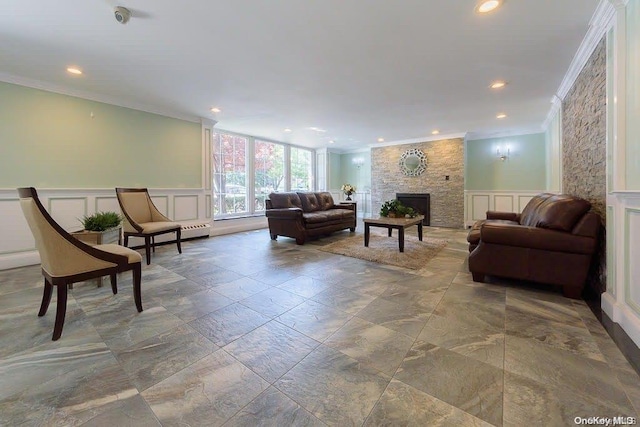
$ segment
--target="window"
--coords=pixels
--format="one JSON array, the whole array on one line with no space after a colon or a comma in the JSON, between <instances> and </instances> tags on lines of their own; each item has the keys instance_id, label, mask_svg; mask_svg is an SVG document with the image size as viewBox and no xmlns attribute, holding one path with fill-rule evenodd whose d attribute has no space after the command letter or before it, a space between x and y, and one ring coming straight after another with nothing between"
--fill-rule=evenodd
<instances>
[{"instance_id":1,"label":"window","mask_svg":"<svg viewBox=\"0 0 640 427\"><path fill-rule=\"evenodd\" d=\"M291 174L290 187L292 191L313 191L313 180L312 157L313 151L295 147L291 147Z\"/></svg>"},{"instance_id":2,"label":"window","mask_svg":"<svg viewBox=\"0 0 640 427\"><path fill-rule=\"evenodd\" d=\"M285 187L285 166L284 145L275 143L256 140L254 146L254 175L255 211L265 211L265 200L271 192L284 191Z\"/></svg>"},{"instance_id":3,"label":"window","mask_svg":"<svg viewBox=\"0 0 640 427\"><path fill-rule=\"evenodd\" d=\"M246 163L247 139L239 136L214 133L213 138L214 143L213 152L214 181L213 208L214 216L220 217L248 212L247 199L247 167Z\"/></svg>"},{"instance_id":4,"label":"window","mask_svg":"<svg viewBox=\"0 0 640 427\"><path fill-rule=\"evenodd\" d=\"M213 148L212 152L213 182L213 220L237 217L264 215L265 201L271 192L294 191L313 191L314 186L313 169L315 151L291 146L287 144L258 140L253 137L221 132L212 134Z\"/></svg>"}]
</instances>

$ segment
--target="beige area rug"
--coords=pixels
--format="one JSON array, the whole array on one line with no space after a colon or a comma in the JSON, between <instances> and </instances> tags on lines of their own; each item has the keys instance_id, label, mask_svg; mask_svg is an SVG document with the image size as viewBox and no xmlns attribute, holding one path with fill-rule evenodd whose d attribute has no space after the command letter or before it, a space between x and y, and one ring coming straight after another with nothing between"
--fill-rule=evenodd
<instances>
[{"instance_id":1,"label":"beige area rug","mask_svg":"<svg viewBox=\"0 0 640 427\"><path fill-rule=\"evenodd\" d=\"M364 247L364 234L348 237L326 245L318 247L319 250L385 264L416 270L424 268L428 261L440 252L447 244L447 240L424 237L422 242L415 236L405 236L404 253L399 252L397 233L394 229L394 235L390 238L386 234L382 235L372 232L370 236L369 247Z\"/></svg>"}]
</instances>

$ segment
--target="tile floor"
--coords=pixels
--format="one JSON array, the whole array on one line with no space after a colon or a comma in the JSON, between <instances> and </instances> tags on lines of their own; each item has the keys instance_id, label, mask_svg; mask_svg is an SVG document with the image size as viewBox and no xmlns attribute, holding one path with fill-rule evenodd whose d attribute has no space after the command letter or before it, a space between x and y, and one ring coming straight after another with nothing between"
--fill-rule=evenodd
<instances>
[{"instance_id":1,"label":"tile floor","mask_svg":"<svg viewBox=\"0 0 640 427\"><path fill-rule=\"evenodd\" d=\"M173 245L158 247L150 266L143 267L143 312L138 314L133 303L130 274L119 277L119 293L114 296L108 286L97 288L94 282L77 284L71 293L62 339L52 343L55 300L44 318L36 317L42 293L42 280L37 266L0 272L0 425L183 426L210 426L439 425L472 426L573 425L575 416L640 416L640 380L583 301L566 300L559 292L531 288L515 282L474 283L466 269L466 231L427 227L426 235L450 240L448 246L421 271L405 270L323 252L318 247L345 236L346 231L300 247L287 237L272 242L266 230L185 242L180 256Z\"/></svg>"}]
</instances>

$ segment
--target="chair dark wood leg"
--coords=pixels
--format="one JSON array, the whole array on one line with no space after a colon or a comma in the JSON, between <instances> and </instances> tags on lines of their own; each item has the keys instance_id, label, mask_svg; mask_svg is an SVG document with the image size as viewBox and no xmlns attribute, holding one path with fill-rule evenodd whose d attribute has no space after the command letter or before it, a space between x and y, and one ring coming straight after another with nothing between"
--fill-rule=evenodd
<instances>
[{"instance_id":1,"label":"chair dark wood leg","mask_svg":"<svg viewBox=\"0 0 640 427\"><path fill-rule=\"evenodd\" d=\"M151 240L150 236L146 236L145 239L145 244L146 258L146 262L148 266L150 263L150 240Z\"/></svg>"},{"instance_id":2,"label":"chair dark wood leg","mask_svg":"<svg viewBox=\"0 0 640 427\"><path fill-rule=\"evenodd\" d=\"M56 316L53 335L52 340L55 341L59 339L62 333L63 328L65 319L67 303L67 286L66 282L61 284L57 285L57 305Z\"/></svg>"},{"instance_id":3,"label":"chair dark wood leg","mask_svg":"<svg viewBox=\"0 0 640 427\"><path fill-rule=\"evenodd\" d=\"M110 274L110 279L113 295L117 294L118 290L117 289L117 276L116 274L112 274L111 276Z\"/></svg>"},{"instance_id":4,"label":"chair dark wood leg","mask_svg":"<svg viewBox=\"0 0 640 427\"><path fill-rule=\"evenodd\" d=\"M40 309L37 316L41 317L45 315L48 309L51 300L53 289L53 285L49 283L45 277L44 282L44 289L43 296Z\"/></svg>"},{"instance_id":5,"label":"chair dark wood leg","mask_svg":"<svg viewBox=\"0 0 640 427\"><path fill-rule=\"evenodd\" d=\"M152 236L151 238L151 242L152 252L155 253L155 236Z\"/></svg>"},{"instance_id":6,"label":"chair dark wood leg","mask_svg":"<svg viewBox=\"0 0 640 427\"><path fill-rule=\"evenodd\" d=\"M137 263L133 268L132 273L133 271L133 284L134 298L136 306L138 312L142 312L143 310L141 299L141 264Z\"/></svg>"},{"instance_id":7,"label":"chair dark wood leg","mask_svg":"<svg viewBox=\"0 0 640 427\"><path fill-rule=\"evenodd\" d=\"M125 234L124 237L124 246L127 247L128 247L128 244L129 236Z\"/></svg>"},{"instance_id":8,"label":"chair dark wood leg","mask_svg":"<svg viewBox=\"0 0 640 427\"><path fill-rule=\"evenodd\" d=\"M277 240L277 234L270 234L271 240Z\"/></svg>"},{"instance_id":9,"label":"chair dark wood leg","mask_svg":"<svg viewBox=\"0 0 640 427\"><path fill-rule=\"evenodd\" d=\"M179 228L176 233L177 239L177 245L178 251L181 255L182 252L181 245L181 231Z\"/></svg>"}]
</instances>

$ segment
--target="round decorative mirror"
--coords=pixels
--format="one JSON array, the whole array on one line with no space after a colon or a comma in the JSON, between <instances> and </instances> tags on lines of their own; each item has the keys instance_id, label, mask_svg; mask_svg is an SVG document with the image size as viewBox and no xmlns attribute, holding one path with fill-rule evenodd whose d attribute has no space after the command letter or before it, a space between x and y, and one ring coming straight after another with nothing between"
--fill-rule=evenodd
<instances>
[{"instance_id":1,"label":"round decorative mirror","mask_svg":"<svg viewBox=\"0 0 640 427\"><path fill-rule=\"evenodd\" d=\"M426 155L419 149L411 149L404 152L401 156L399 161L399 165L402 173L407 176L418 176L422 174L426 169Z\"/></svg>"}]
</instances>

